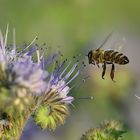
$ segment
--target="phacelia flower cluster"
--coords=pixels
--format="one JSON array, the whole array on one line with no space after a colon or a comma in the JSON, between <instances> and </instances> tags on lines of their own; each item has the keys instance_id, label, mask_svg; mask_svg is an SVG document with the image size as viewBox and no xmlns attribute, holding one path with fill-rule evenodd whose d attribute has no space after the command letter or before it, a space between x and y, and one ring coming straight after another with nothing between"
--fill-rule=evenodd
<instances>
[{"instance_id":1,"label":"phacelia flower cluster","mask_svg":"<svg viewBox=\"0 0 140 140\"><path fill-rule=\"evenodd\" d=\"M24 125L29 117L32 116L36 124L37 124L43 128L48 128L51 130L55 130L56 126L64 124L65 120L69 113L68 108L69 104L72 104L74 97L68 95L70 91L73 87L73 82L79 75L81 71L77 69L78 63L73 61L69 62L66 60L60 60L61 54L59 53L50 54L47 58L44 50L41 54L40 49L35 43L36 38L28 45L26 45L22 48L18 49L15 42L15 30L13 33L13 43L12 47L8 45L7 41L8 37L8 26L6 32L4 39L1 32L0 35L0 70L1 74L0 79L0 106L1 104L0 111L0 123L6 120L10 125L10 130L5 128L1 129L2 134L0 137L4 139L11 137L15 137L18 135L18 131L22 131ZM2 114L7 114L5 115L9 117L3 117ZM32 58L35 57L35 60Z\"/></svg>"}]
</instances>

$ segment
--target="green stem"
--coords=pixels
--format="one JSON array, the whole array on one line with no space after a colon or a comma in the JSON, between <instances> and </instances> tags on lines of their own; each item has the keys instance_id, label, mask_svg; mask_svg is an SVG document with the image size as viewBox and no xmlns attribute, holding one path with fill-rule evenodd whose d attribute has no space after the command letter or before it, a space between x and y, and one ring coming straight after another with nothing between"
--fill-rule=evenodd
<instances>
[{"instance_id":1,"label":"green stem","mask_svg":"<svg viewBox=\"0 0 140 140\"><path fill-rule=\"evenodd\" d=\"M15 140L19 140L22 134L22 133L27 121L31 115L31 113L29 112L24 114L22 115L24 116L20 116L16 118L14 117L9 120L10 121L9 124L9 129L8 126L5 127L3 132L2 133L1 137L0 138L0 139L5 140L11 140L13 138ZM11 123L11 127L10 125Z\"/></svg>"},{"instance_id":2,"label":"green stem","mask_svg":"<svg viewBox=\"0 0 140 140\"><path fill-rule=\"evenodd\" d=\"M0 137L1 140L11 140L13 138L15 140L19 140L22 134L24 128L28 120L32 114L33 110L35 109L35 105L33 106L32 104L29 109L28 106L24 111L20 112L21 111L17 110L11 113L13 114L9 116L11 116L9 120L9 121L11 125L8 129L6 128L4 128L4 133L2 133L2 135ZM10 108L12 110L13 108L14 107Z\"/></svg>"}]
</instances>

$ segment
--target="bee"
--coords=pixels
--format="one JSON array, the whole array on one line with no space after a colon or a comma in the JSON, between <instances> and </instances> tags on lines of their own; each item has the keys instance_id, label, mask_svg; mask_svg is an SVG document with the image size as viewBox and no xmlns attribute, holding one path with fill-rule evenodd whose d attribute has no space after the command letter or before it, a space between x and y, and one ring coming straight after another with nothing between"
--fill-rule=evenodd
<instances>
[{"instance_id":1,"label":"bee","mask_svg":"<svg viewBox=\"0 0 140 140\"><path fill-rule=\"evenodd\" d=\"M106 50L102 49L103 45L104 45L111 35L113 33L110 33L106 38L103 43L102 43L100 47L99 47L95 50L91 50L89 51L87 56L88 56L89 65L90 64L96 65L95 64L99 67L97 68L100 68L99 65L101 62L103 70L102 73L102 78L103 80L106 72L106 66L107 64L111 64L112 66L110 74L110 76L113 82L114 80L115 64L121 65L125 65L129 63L129 61L128 57L124 55L124 54L114 50Z\"/></svg>"}]
</instances>

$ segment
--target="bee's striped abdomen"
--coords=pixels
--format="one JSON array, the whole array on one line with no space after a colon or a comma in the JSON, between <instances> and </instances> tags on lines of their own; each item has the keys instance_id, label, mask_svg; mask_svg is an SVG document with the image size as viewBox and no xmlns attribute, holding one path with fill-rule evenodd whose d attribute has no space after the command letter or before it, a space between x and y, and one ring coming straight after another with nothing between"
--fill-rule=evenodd
<instances>
[{"instance_id":1,"label":"bee's striped abdomen","mask_svg":"<svg viewBox=\"0 0 140 140\"><path fill-rule=\"evenodd\" d=\"M114 51L112 50L108 50L104 52L104 60L106 61L110 61L111 55Z\"/></svg>"},{"instance_id":2,"label":"bee's striped abdomen","mask_svg":"<svg viewBox=\"0 0 140 140\"><path fill-rule=\"evenodd\" d=\"M129 63L129 59L121 53L120 53L116 51L110 50L108 50L104 52L104 58L106 62L115 63L122 65L124 65L128 63Z\"/></svg>"},{"instance_id":3,"label":"bee's striped abdomen","mask_svg":"<svg viewBox=\"0 0 140 140\"><path fill-rule=\"evenodd\" d=\"M114 51L111 55L110 61L113 62L115 62L116 58L119 53L120 52L116 52Z\"/></svg>"},{"instance_id":4,"label":"bee's striped abdomen","mask_svg":"<svg viewBox=\"0 0 140 140\"><path fill-rule=\"evenodd\" d=\"M129 63L129 59L125 56L122 56L120 59L119 63L117 64L124 65L126 64Z\"/></svg>"}]
</instances>

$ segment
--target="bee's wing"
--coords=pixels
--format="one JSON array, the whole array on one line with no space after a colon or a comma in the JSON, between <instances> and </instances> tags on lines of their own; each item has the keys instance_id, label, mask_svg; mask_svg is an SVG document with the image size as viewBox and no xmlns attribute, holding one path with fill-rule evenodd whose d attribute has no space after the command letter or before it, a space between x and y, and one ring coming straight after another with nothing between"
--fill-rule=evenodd
<instances>
[{"instance_id":1,"label":"bee's wing","mask_svg":"<svg viewBox=\"0 0 140 140\"><path fill-rule=\"evenodd\" d=\"M101 44L98 48L99 49L103 47L108 41L111 37L113 32L110 32L107 36L103 41Z\"/></svg>"},{"instance_id":2,"label":"bee's wing","mask_svg":"<svg viewBox=\"0 0 140 140\"><path fill-rule=\"evenodd\" d=\"M118 37L114 43L114 50L119 52L123 52L125 49L126 45L126 41L125 37L120 35L119 38Z\"/></svg>"},{"instance_id":3,"label":"bee's wing","mask_svg":"<svg viewBox=\"0 0 140 140\"><path fill-rule=\"evenodd\" d=\"M103 41L103 45L100 46L105 50L112 50L116 51L121 52L123 51L126 45L124 44L126 44L126 40L124 36L120 34L114 33L112 33L109 37L105 43Z\"/></svg>"}]
</instances>

